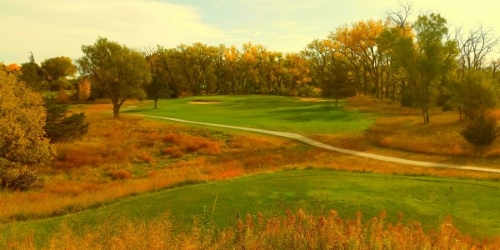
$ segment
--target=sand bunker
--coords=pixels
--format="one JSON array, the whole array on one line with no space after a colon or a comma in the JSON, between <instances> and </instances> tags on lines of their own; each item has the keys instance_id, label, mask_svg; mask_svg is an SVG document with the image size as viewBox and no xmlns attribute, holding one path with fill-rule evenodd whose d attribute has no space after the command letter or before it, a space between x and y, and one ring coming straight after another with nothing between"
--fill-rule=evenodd
<instances>
[{"instance_id":1,"label":"sand bunker","mask_svg":"<svg viewBox=\"0 0 500 250\"><path fill-rule=\"evenodd\" d=\"M301 101L316 102L325 102L326 100L322 98L300 98Z\"/></svg>"},{"instance_id":2,"label":"sand bunker","mask_svg":"<svg viewBox=\"0 0 500 250\"><path fill-rule=\"evenodd\" d=\"M206 100L195 100L187 103L192 104L205 105L210 104L218 104L222 103L220 101Z\"/></svg>"}]
</instances>

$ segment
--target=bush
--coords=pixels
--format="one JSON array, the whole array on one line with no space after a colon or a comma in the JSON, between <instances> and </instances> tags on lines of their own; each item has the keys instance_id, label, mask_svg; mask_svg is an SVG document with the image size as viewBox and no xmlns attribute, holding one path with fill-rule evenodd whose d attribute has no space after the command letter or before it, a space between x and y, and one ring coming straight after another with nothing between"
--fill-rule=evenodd
<instances>
[{"instance_id":1,"label":"bush","mask_svg":"<svg viewBox=\"0 0 500 250\"><path fill-rule=\"evenodd\" d=\"M32 170L25 166L19 167L11 168L4 170L0 170L0 177L1 187L6 189L15 190L19 190L23 191L31 188L39 186L42 184L42 180L40 176L36 172L36 170Z\"/></svg>"},{"instance_id":2,"label":"bush","mask_svg":"<svg viewBox=\"0 0 500 250\"><path fill-rule=\"evenodd\" d=\"M500 132L499 128L497 127L496 120L485 108L481 108L472 115L469 120L467 125L459 133L470 143L476 147L485 147L490 146L493 142L498 136Z\"/></svg>"},{"instance_id":3,"label":"bush","mask_svg":"<svg viewBox=\"0 0 500 250\"><path fill-rule=\"evenodd\" d=\"M66 90L64 89L60 89L57 93L55 99L56 103L63 104L65 104L69 102L70 98Z\"/></svg>"}]
</instances>

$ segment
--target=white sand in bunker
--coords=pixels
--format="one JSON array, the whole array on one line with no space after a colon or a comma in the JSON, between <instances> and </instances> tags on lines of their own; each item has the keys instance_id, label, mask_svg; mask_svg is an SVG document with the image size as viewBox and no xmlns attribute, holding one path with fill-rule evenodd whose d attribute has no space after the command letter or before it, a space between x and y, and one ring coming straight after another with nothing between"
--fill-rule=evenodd
<instances>
[{"instance_id":1,"label":"white sand in bunker","mask_svg":"<svg viewBox=\"0 0 500 250\"><path fill-rule=\"evenodd\" d=\"M214 104L218 104L222 103L220 101L204 100L195 100L187 103L192 104L203 105Z\"/></svg>"},{"instance_id":2,"label":"white sand in bunker","mask_svg":"<svg viewBox=\"0 0 500 250\"><path fill-rule=\"evenodd\" d=\"M325 102L326 100L322 98L298 98L302 101L313 102Z\"/></svg>"}]
</instances>

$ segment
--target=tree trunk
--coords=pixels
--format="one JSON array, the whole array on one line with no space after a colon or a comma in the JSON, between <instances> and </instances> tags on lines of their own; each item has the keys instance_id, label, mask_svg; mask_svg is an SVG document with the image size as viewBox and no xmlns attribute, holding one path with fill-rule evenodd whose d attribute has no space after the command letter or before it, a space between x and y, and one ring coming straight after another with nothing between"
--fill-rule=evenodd
<instances>
[{"instance_id":1,"label":"tree trunk","mask_svg":"<svg viewBox=\"0 0 500 250\"><path fill-rule=\"evenodd\" d=\"M157 109L157 106L158 98L154 98L154 109Z\"/></svg>"},{"instance_id":2,"label":"tree trunk","mask_svg":"<svg viewBox=\"0 0 500 250\"><path fill-rule=\"evenodd\" d=\"M120 106L116 105L114 105L113 108L114 119L118 119L119 118L119 114Z\"/></svg>"},{"instance_id":3,"label":"tree trunk","mask_svg":"<svg viewBox=\"0 0 500 250\"><path fill-rule=\"evenodd\" d=\"M422 110L423 120L424 124L429 124L430 120L428 109L427 107L423 107L421 108Z\"/></svg>"},{"instance_id":4,"label":"tree trunk","mask_svg":"<svg viewBox=\"0 0 500 250\"><path fill-rule=\"evenodd\" d=\"M367 87L368 89L367 82L367 75L366 68L363 68L363 93L365 97L367 94Z\"/></svg>"}]
</instances>

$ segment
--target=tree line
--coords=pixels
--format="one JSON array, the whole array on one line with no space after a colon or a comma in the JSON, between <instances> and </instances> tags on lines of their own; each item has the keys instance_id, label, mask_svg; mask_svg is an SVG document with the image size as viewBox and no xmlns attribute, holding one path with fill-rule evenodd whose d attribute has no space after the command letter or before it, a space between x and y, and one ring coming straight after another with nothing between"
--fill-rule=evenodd
<instances>
[{"instance_id":1,"label":"tree line","mask_svg":"<svg viewBox=\"0 0 500 250\"><path fill-rule=\"evenodd\" d=\"M355 95L374 96L382 100L387 99L398 101L403 105L421 109L424 124L430 121L429 108L436 105L446 110L458 110L461 118L470 116L471 112L479 106L491 106L495 104L500 59L492 60L494 50L500 41L491 30L479 25L467 32L460 29L450 32L445 18L435 13L418 16L415 22L408 21L412 14L411 5L406 5L398 11L390 12L385 20L367 20L341 26L323 39L314 39L299 53L284 53L268 50L262 45L247 43L238 48L234 46L212 46L201 43L182 44L170 49L161 46L133 49L101 37L92 45L82 45L84 55L74 63L67 57L50 58L37 65L31 54L30 61L21 65L21 80L36 89L56 90L60 88L74 88L78 92L86 81L91 89L87 98L111 97L117 117L121 104L129 97L150 98L156 101L160 98L175 97L187 95L238 94L268 94L298 96L313 96L337 99ZM473 96L481 96L480 101Z\"/></svg>"}]
</instances>

